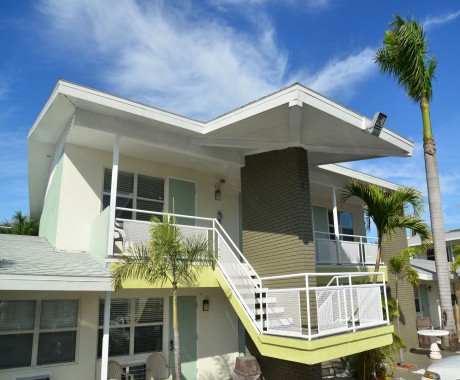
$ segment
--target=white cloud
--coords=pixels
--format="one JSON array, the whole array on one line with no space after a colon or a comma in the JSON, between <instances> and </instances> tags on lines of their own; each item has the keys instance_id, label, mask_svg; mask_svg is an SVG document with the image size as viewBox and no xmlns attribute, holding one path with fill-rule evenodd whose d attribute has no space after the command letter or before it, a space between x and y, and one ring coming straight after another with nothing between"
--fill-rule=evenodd
<instances>
[{"instance_id":1,"label":"white cloud","mask_svg":"<svg viewBox=\"0 0 460 380\"><path fill-rule=\"evenodd\" d=\"M181 114L204 120L214 117L285 86L298 81L329 95L339 92L343 93L353 93L353 86L367 78L374 68L372 61L373 49L367 48L360 52L329 63L315 74L309 75L300 72L295 75L288 75L288 54L277 42L276 32L269 18L262 12L245 28L235 29L208 9L195 7L187 1L172 4L168 2L139 2L128 0L114 3L108 0L92 1L71 0L64 2L57 0L44 0L40 5L40 10L45 17L50 40L54 41L59 35L60 48L75 49L74 55L93 64L93 69L111 92ZM311 4L327 4L325 0L314 0ZM233 2L240 0L227 0Z\"/></svg>"},{"instance_id":2,"label":"white cloud","mask_svg":"<svg viewBox=\"0 0 460 380\"><path fill-rule=\"evenodd\" d=\"M425 30L429 30L432 27L438 25L444 24L452 21L456 19L460 16L460 11L456 11L458 12L453 12L442 16L428 17L423 21L423 26Z\"/></svg>"},{"instance_id":3,"label":"white cloud","mask_svg":"<svg viewBox=\"0 0 460 380\"><path fill-rule=\"evenodd\" d=\"M117 2L115 6L111 1L86 2L76 1L46 1L41 10L51 19L53 27L65 35L64 40L71 35L81 47L91 46L89 54L97 53L108 64L103 74L112 89L125 95L179 113L201 118L212 117L273 90L279 86L280 78L284 78L287 56L274 42L274 32L269 22L260 23L257 33L244 34L218 21L193 15L180 8L168 8L167 4L147 3L142 6L132 1ZM81 24L81 20L86 20L82 33L75 33L75 25Z\"/></svg>"},{"instance_id":4,"label":"white cloud","mask_svg":"<svg viewBox=\"0 0 460 380\"><path fill-rule=\"evenodd\" d=\"M330 62L322 69L317 73L310 77L305 79L305 83L314 90L328 95L332 95L339 91L353 91L353 86L367 79L376 69L373 58L376 51L368 47L355 55L351 55L342 60L335 60Z\"/></svg>"}]
</instances>

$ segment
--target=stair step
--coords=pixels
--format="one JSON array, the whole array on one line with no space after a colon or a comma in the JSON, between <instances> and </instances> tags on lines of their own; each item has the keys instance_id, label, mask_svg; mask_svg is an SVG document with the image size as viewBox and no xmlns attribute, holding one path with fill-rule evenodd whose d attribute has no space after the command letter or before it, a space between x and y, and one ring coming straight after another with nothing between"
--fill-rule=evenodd
<instances>
[{"instance_id":1,"label":"stair step","mask_svg":"<svg viewBox=\"0 0 460 380\"><path fill-rule=\"evenodd\" d=\"M273 316L273 314L278 315L283 314L285 310L284 307L270 307L270 312ZM266 313L266 308L261 309L259 308L257 309L256 310L256 315L265 315Z\"/></svg>"},{"instance_id":2,"label":"stair step","mask_svg":"<svg viewBox=\"0 0 460 380\"><path fill-rule=\"evenodd\" d=\"M285 318L277 320L272 320L270 324L271 324L271 328L282 327L287 327L292 325L292 318ZM268 328L268 324L267 320L264 320L264 328Z\"/></svg>"}]
</instances>

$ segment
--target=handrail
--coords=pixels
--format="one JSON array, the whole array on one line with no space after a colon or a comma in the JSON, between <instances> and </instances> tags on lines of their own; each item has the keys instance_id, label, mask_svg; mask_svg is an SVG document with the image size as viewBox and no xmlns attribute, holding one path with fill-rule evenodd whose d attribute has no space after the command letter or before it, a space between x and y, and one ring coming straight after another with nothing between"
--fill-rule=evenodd
<instances>
[{"instance_id":1,"label":"handrail","mask_svg":"<svg viewBox=\"0 0 460 380\"><path fill-rule=\"evenodd\" d=\"M219 253L217 265L242 308L249 318L250 322L259 334L270 334L308 339L380 325L389 323L384 272L327 273L300 273L260 277L226 231L215 218L209 218L117 207L116 210L152 215L182 218L202 222L191 225L179 223L179 227L189 229L187 233L206 231L214 247ZM145 227L151 221L140 221L118 217L118 221L139 223L139 230L133 225L124 225L133 242L142 241L147 234ZM382 279L377 283L353 284L352 278L370 277L377 275ZM366 313L370 310L379 309L381 288L383 288L386 310L386 319L382 313L372 311L370 315ZM309 286L311 278L327 278L326 285ZM267 281L276 281L277 288L263 287ZM306 313L301 307L301 297L305 291ZM299 278L302 283L289 281L283 285L283 281L289 280ZM339 307L338 311L332 310L331 306L338 303ZM316 308L316 314L311 308Z\"/></svg>"},{"instance_id":2,"label":"handrail","mask_svg":"<svg viewBox=\"0 0 460 380\"><path fill-rule=\"evenodd\" d=\"M227 232L223 228L217 220L218 219L214 219L216 223L215 226L218 226L222 231L222 232L226 238L230 241L232 245L234 250L238 252L239 258L242 258L244 262L251 270L255 275L258 280L262 280L258 274L243 254L239 249L234 242L229 236ZM216 232L220 233L217 229L216 227Z\"/></svg>"},{"instance_id":3,"label":"handrail","mask_svg":"<svg viewBox=\"0 0 460 380\"><path fill-rule=\"evenodd\" d=\"M361 240L358 242L362 242L362 239L369 239L373 240L378 241L378 237L359 235L347 234L339 233L338 236L358 238ZM333 238L335 239L322 239L325 240L330 240L335 241L336 239L335 240L336 235L332 232L320 231L315 230L314 233L315 234L322 234L335 237ZM377 242L375 243L365 242L371 244L376 244ZM349 242L354 242L352 241L346 241Z\"/></svg>"}]
</instances>

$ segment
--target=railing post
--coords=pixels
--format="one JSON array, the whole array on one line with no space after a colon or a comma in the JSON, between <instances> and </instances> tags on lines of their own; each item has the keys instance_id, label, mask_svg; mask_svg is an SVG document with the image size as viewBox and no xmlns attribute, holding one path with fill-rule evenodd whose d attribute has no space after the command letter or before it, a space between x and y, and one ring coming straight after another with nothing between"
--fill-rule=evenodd
<instances>
[{"instance_id":1,"label":"railing post","mask_svg":"<svg viewBox=\"0 0 460 380\"><path fill-rule=\"evenodd\" d=\"M260 330L263 335L263 315L263 295L262 291L263 287L263 282L264 281L260 280L259 290L260 304L261 315L260 320ZM269 326L268 318L267 319L267 331ZM266 301L268 301L268 293L266 293ZM254 314L254 321L256 317Z\"/></svg>"},{"instance_id":2,"label":"railing post","mask_svg":"<svg viewBox=\"0 0 460 380\"><path fill-rule=\"evenodd\" d=\"M107 379L108 364L109 344L110 320L111 296L111 291L107 291L105 295L104 312L103 333L102 342L101 365L101 379Z\"/></svg>"},{"instance_id":3,"label":"railing post","mask_svg":"<svg viewBox=\"0 0 460 380\"><path fill-rule=\"evenodd\" d=\"M340 239L340 235L338 220L338 213L336 195L336 188L332 186L333 214L334 228L334 232L336 243L336 249L337 263L341 263L340 246L340 242L339 244Z\"/></svg>"},{"instance_id":4,"label":"railing post","mask_svg":"<svg viewBox=\"0 0 460 380\"><path fill-rule=\"evenodd\" d=\"M389 317L388 303L386 287L385 282L386 284L385 274L386 273L382 272L383 289L384 291L385 303L386 315L387 323L389 326L390 322Z\"/></svg>"},{"instance_id":5,"label":"railing post","mask_svg":"<svg viewBox=\"0 0 460 380\"><path fill-rule=\"evenodd\" d=\"M351 277L351 275L348 275L349 280L350 296L351 301L352 325L353 332L357 331L356 330L355 323L354 307L353 292L353 287ZM359 308L359 304L358 302L358 306Z\"/></svg>"},{"instance_id":6,"label":"railing post","mask_svg":"<svg viewBox=\"0 0 460 380\"><path fill-rule=\"evenodd\" d=\"M307 274L305 274L305 278L306 288L305 286L306 292L307 312L308 333L308 339L310 340L312 339L311 334L311 319L310 304L309 285L309 275Z\"/></svg>"},{"instance_id":7,"label":"railing post","mask_svg":"<svg viewBox=\"0 0 460 380\"><path fill-rule=\"evenodd\" d=\"M119 157L120 136L116 134L114 142L113 154L112 173L111 184L110 203L109 226L108 236L107 257L113 255L114 235L115 221L116 209L117 187L118 179Z\"/></svg>"}]
</instances>

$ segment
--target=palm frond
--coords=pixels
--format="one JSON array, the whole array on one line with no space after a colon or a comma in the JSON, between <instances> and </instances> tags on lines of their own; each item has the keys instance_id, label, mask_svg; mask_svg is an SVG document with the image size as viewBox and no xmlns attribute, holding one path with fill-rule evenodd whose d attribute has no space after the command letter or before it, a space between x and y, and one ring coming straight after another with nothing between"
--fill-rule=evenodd
<instances>
[{"instance_id":1,"label":"palm frond","mask_svg":"<svg viewBox=\"0 0 460 380\"><path fill-rule=\"evenodd\" d=\"M428 42L424 31L420 23L413 19L404 19L397 15L391 25L392 29L386 31L383 41L384 46L376 51L375 60L382 72L395 79L403 88L411 100L418 102L425 97L429 102L432 98L432 82L437 64L436 59L432 56L428 56Z\"/></svg>"}]
</instances>

